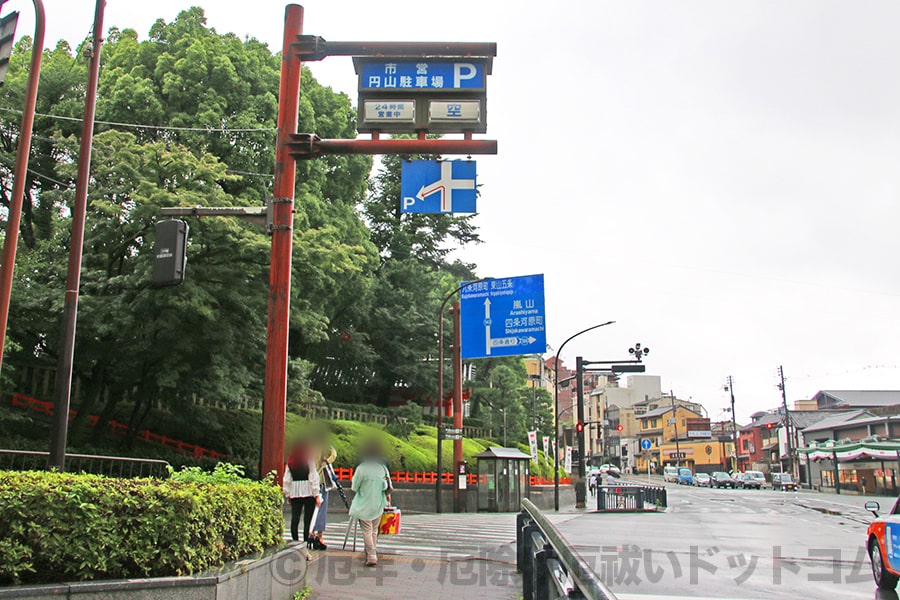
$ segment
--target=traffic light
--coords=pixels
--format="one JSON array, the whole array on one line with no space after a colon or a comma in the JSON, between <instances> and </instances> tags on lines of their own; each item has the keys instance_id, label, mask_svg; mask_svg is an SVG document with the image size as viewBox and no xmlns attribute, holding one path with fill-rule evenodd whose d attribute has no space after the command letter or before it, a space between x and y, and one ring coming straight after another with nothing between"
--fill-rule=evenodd
<instances>
[{"instance_id":1,"label":"traffic light","mask_svg":"<svg viewBox=\"0 0 900 600\"><path fill-rule=\"evenodd\" d=\"M771 430L773 428L773 424L771 423L767 423L765 428Z\"/></svg>"},{"instance_id":2,"label":"traffic light","mask_svg":"<svg viewBox=\"0 0 900 600\"><path fill-rule=\"evenodd\" d=\"M13 12L0 19L0 86L4 82L8 67L10 58L14 43L14 38L19 12ZM6 1L0 2L0 7Z\"/></svg>"},{"instance_id":3,"label":"traffic light","mask_svg":"<svg viewBox=\"0 0 900 600\"><path fill-rule=\"evenodd\" d=\"M584 424L580 422L576 423L576 430L578 433L582 433L584 430Z\"/></svg>"},{"instance_id":4,"label":"traffic light","mask_svg":"<svg viewBox=\"0 0 900 600\"><path fill-rule=\"evenodd\" d=\"M186 264L186 248L189 229L187 223L181 220L166 220L157 222L155 230L154 261L153 267L152 282L155 286L170 286L183 284Z\"/></svg>"},{"instance_id":5,"label":"traffic light","mask_svg":"<svg viewBox=\"0 0 900 600\"><path fill-rule=\"evenodd\" d=\"M624 428L623 425L620 424L616 426L616 430L620 432L623 431Z\"/></svg>"}]
</instances>

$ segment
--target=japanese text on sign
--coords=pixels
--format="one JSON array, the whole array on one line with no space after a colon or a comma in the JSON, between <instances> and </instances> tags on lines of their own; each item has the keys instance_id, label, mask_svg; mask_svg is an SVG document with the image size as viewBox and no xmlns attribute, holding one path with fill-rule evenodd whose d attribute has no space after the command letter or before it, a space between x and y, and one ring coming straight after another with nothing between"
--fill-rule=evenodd
<instances>
[{"instance_id":1,"label":"japanese text on sign","mask_svg":"<svg viewBox=\"0 0 900 600\"><path fill-rule=\"evenodd\" d=\"M360 77L360 89L395 89L418 90L453 89L475 90L484 88L485 78L483 65L479 63L459 62L367 62L362 65Z\"/></svg>"}]
</instances>

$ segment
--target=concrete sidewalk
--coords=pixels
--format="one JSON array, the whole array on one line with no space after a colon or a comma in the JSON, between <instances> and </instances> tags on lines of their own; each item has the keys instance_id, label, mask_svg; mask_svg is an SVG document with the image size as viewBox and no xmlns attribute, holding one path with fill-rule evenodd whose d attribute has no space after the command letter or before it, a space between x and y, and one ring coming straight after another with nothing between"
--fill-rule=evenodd
<instances>
[{"instance_id":1,"label":"concrete sidewalk","mask_svg":"<svg viewBox=\"0 0 900 600\"><path fill-rule=\"evenodd\" d=\"M380 552L377 567L365 567L362 553L329 548L326 552L316 552L307 572L307 584L313 591L310 598L314 600L361 600L391 598L406 598L494 600L516 600L522 596L521 578L516 572L515 565L476 558L426 558Z\"/></svg>"}]
</instances>

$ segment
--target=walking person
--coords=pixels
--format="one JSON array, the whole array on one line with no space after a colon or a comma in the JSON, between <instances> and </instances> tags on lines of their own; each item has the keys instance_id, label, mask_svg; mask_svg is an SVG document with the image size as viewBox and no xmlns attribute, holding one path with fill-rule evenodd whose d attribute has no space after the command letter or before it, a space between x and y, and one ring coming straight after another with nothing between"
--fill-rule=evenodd
<instances>
[{"instance_id":1,"label":"walking person","mask_svg":"<svg viewBox=\"0 0 900 600\"><path fill-rule=\"evenodd\" d=\"M318 467L318 472L320 479L320 493L322 500L315 523L312 525L311 548L318 550L327 550L327 545L321 540L327 523L328 502L329 492L336 489L336 483L337 478L332 466L337 454L334 447L331 447L327 450L323 450L319 456Z\"/></svg>"},{"instance_id":2,"label":"walking person","mask_svg":"<svg viewBox=\"0 0 900 600\"><path fill-rule=\"evenodd\" d=\"M379 445L376 440L370 440L363 446L362 459L354 473L352 481L352 489L355 493L349 513L351 519L358 519L363 533L366 566L377 566L376 546L381 518L385 508L390 502L391 484L389 471L381 454Z\"/></svg>"},{"instance_id":3,"label":"walking person","mask_svg":"<svg viewBox=\"0 0 900 600\"><path fill-rule=\"evenodd\" d=\"M316 460L308 443L302 442L295 446L289 456L285 470L283 485L283 490L286 497L290 499L291 507L291 536L293 541L299 541L299 522L302 514L304 521L304 542L310 545L310 529L315 509L322 504L322 498L320 490L320 480L317 469ZM307 548L306 559L310 561L312 557Z\"/></svg>"}]
</instances>

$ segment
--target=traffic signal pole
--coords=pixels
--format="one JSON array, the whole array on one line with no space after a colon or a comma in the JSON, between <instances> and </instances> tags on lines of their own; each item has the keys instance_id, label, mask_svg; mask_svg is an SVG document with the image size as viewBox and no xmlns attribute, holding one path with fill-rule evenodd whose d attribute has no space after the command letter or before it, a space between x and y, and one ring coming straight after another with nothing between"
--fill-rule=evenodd
<instances>
[{"instance_id":1,"label":"traffic signal pole","mask_svg":"<svg viewBox=\"0 0 900 600\"><path fill-rule=\"evenodd\" d=\"M576 501L576 508L584 508L586 503L585 464L585 437L583 425L584 421L584 370L583 357L579 356L576 359L576 379L577 401L577 422L581 427L577 434L578 461L576 470L578 478L575 485Z\"/></svg>"},{"instance_id":2,"label":"traffic signal pole","mask_svg":"<svg viewBox=\"0 0 900 600\"><path fill-rule=\"evenodd\" d=\"M273 192L274 196L268 311L265 386L263 402L261 477L273 471L277 474L277 482L281 481L284 458L287 366L288 362L288 339L290 310L291 269L296 160L290 151L291 137L297 133L301 74L302 66L299 56L293 51L293 45L303 29L303 7L293 4L286 6L277 123L277 135Z\"/></svg>"},{"instance_id":3,"label":"traffic signal pole","mask_svg":"<svg viewBox=\"0 0 900 600\"><path fill-rule=\"evenodd\" d=\"M101 46L103 41L103 20L106 0L96 0L90 62L76 180L75 200L72 212L72 224L62 326L60 354L57 363L54 391L55 410L50 449L50 466L63 472L66 451L74 353L84 233L86 217L96 100L99 75Z\"/></svg>"}]
</instances>

